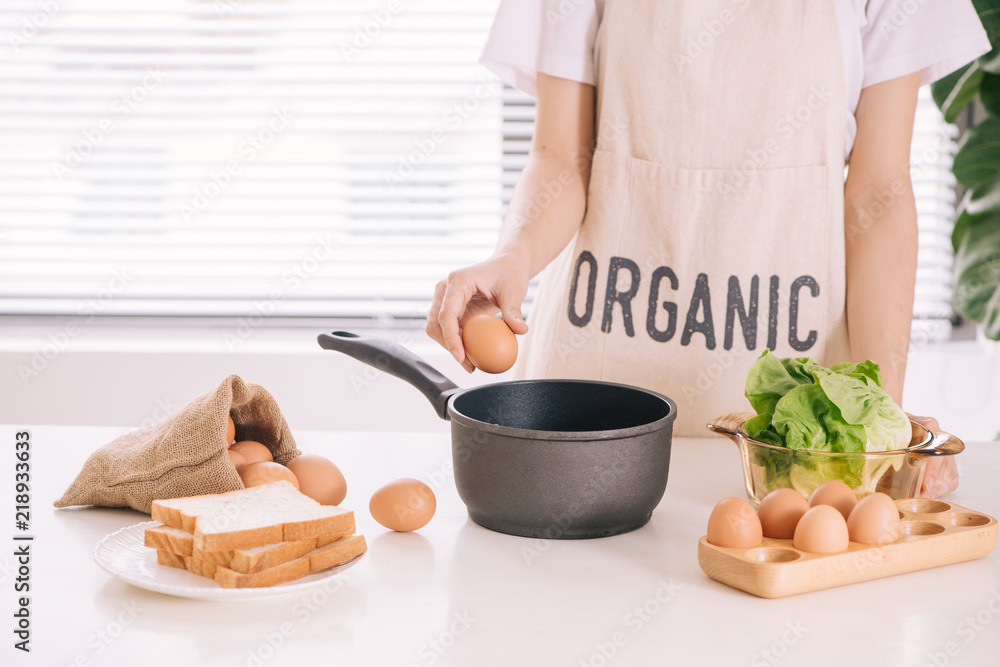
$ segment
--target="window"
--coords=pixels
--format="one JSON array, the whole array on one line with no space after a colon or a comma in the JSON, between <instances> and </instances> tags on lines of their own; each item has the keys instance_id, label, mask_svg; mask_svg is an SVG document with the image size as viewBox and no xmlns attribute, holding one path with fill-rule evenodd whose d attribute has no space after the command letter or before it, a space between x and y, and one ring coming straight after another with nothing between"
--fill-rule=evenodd
<instances>
[{"instance_id":1,"label":"window","mask_svg":"<svg viewBox=\"0 0 1000 667\"><path fill-rule=\"evenodd\" d=\"M951 302L953 286L953 251L951 243L951 232L955 222L957 199L957 183L951 171L959 133L955 126L945 123L943 116L931 98L929 88L925 86L920 89L911 150L911 175L917 207L919 236L917 277L914 305L913 341L939 340L949 337L952 322L956 316Z\"/></svg>"},{"instance_id":2,"label":"window","mask_svg":"<svg viewBox=\"0 0 1000 667\"><path fill-rule=\"evenodd\" d=\"M434 284L451 269L484 258L492 248L506 202L527 155L535 111L530 98L501 84L476 63L498 0L353 0L347 3L324 0L7 0L0 9L0 105L0 313L8 315L79 315L208 318L258 317L277 323L316 318L417 325L423 318ZM951 247L955 192L950 170L955 134L922 90L913 147L914 180L920 218L920 251L915 324L938 336L950 327Z\"/></svg>"},{"instance_id":3,"label":"window","mask_svg":"<svg viewBox=\"0 0 1000 667\"><path fill-rule=\"evenodd\" d=\"M76 0L17 0L0 7L0 74L4 108L0 128L0 223L4 237L0 250L0 313L25 315L93 312L105 316L265 317L421 320L435 283L451 269L485 257L494 243L502 212L502 85L476 63L497 3L485 1L169 0Z\"/></svg>"}]
</instances>

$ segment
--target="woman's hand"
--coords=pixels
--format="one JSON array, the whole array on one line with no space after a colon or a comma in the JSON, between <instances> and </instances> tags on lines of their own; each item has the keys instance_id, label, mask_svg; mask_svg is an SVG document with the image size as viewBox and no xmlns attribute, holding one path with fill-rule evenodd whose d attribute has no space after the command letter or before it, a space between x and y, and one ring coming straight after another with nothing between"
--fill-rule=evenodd
<instances>
[{"instance_id":1,"label":"woman's hand","mask_svg":"<svg viewBox=\"0 0 1000 667\"><path fill-rule=\"evenodd\" d=\"M580 228L585 210L594 136L594 86L538 73L536 119L531 151L513 194L494 254L484 262L452 272L447 279L437 284L426 327L427 334L447 349L470 374L475 368L467 359L461 337L461 327L470 316L481 313L496 315L499 311L514 334L525 334L528 329L520 312L529 281L560 253Z\"/></svg>"},{"instance_id":2,"label":"woman's hand","mask_svg":"<svg viewBox=\"0 0 1000 667\"><path fill-rule=\"evenodd\" d=\"M935 498L955 490L959 483L959 476L954 456L931 456L927 462L920 492L921 497ZM941 429L936 418L907 415L914 421L921 424L933 432Z\"/></svg>"},{"instance_id":3,"label":"woman's hand","mask_svg":"<svg viewBox=\"0 0 1000 667\"><path fill-rule=\"evenodd\" d=\"M484 262L452 272L447 279L440 281L436 286L434 298L428 316L426 331L431 338L446 348L465 370L471 373L475 369L466 356L461 336L461 328L470 316L482 313L493 315L501 313L506 324L516 334L525 334L528 329L521 312L521 305L526 294L530 275L526 260L513 255L496 255Z\"/></svg>"}]
</instances>

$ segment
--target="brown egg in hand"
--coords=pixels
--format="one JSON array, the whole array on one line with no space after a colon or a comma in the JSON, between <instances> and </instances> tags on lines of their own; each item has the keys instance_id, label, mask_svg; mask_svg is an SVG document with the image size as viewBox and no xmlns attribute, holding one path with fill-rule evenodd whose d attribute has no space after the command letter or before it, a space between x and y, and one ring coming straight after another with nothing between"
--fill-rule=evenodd
<instances>
[{"instance_id":1,"label":"brown egg in hand","mask_svg":"<svg viewBox=\"0 0 1000 667\"><path fill-rule=\"evenodd\" d=\"M288 481L297 489L301 486L293 472L283 465L269 461L258 461L245 465L239 472L244 485L248 488L279 481Z\"/></svg>"},{"instance_id":2,"label":"brown egg in hand","mask_svg":"<svg viewBox=\"0 0 1000 667\"><path fill-rule=\"evenodd\" d=\"M299 481L299 488L304 494L324 505L338 505L345 499L347 492L346 480L338 467L330 460L314 454L302 454L289 462L287 467L292 471Z\"/></svg>"},{"instance_id":3,"label":"brown egg in hand","mask_svg":"<svg viewBox=\"0 0 1000 667\"><path fill-rule=\"evenodd\" d=\"M488 373L502 373L510 369L516 361L518 350L518 343L515 335L503 320L487 314L479 314L471 317L464 323L462 333L463 344L467 357L476 368Z\"/></svg>"}]
</instances>

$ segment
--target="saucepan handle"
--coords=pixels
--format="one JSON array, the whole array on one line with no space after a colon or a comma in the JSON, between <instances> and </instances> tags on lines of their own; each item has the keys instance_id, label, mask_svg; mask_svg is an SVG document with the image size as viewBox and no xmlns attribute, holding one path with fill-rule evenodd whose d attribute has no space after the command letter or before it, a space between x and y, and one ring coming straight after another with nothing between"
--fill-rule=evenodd
<instances>
[{"instance_id":1,"label":"saucepan handle","mask_svg":"<svg viewBox=\"0 0 1000 667\"><path fill-rule=\"evenodd\" d=\"M402 346L392 341L374 336L367 336L345 331L332 331L322 333L317 337L321 347L343 353L377 369L400 378L417 388L432 404L441 418L448 419L447 409L448 399L458 390L458 386L422 359Z\"/></svg>"}]
</instances>

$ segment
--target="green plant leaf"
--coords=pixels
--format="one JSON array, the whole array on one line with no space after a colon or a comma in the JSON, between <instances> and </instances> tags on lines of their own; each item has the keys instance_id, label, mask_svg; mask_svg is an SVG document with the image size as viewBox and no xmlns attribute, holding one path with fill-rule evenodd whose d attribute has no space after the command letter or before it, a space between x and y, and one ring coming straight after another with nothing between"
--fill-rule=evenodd
<instances>
[{"instance_id":1,"label":"green plant leaf","mask_svg":"<svg viewBox=\"0 0 1000 667\"><path fill-rule=\"evenodd\" d=\"M980 67L988 72L995 74L1000 74L1000 0L973 0L973 4L986 31L993 48L991 51L979 58L978 62Z\"/></svg>"},{"instance_id":2,"label":"green plant leaf","mask_svg":"<svg viewBox=\"0 0 1000 667\"><path fill-rule=\"evenodd\" d=\"M980 94L980 98L985 109L990 115L1000 117L1000 75L984 73L979 90Z\"/></svg>"},{"instance_id":3,"label":"green plant leaf","mask_svg":"<svg viewBox=\"0 0 1000 667\"><path fill-rule=\"evenodd\" d=\"M959 183L969 191L962 202L952 236L952 243L956 251L955 264L956 283L953 299L956 310L969 319L981 322L986 336L994 340L1000 340L1000 177L1000 49L1000 0L972 0L993 48L974 63L949 75L932 87L932 95L950 122L961 112L959 106L970 93L976 67L980 70L977 86L983 106L989 115L986 120L968 130L960 143L953 165L953 171Z\"/></svg>"},{"instance_id":4,"label":"green plant leaf","mask_svg":"<svg viewBox=\"0 0 1000 667\"><path fill-rule=\"evenodd\" d=\"M995 179L973 190L967 191L959 207L959 214L954 226L952 234L952 240L953 250L957 253L968 227L1000 218L1000 179Z\"/></svg>"},{"instance_id":5,"label":"green plant leaf","mask_svg":"<svg viewBox=\"0 0 1000 667\"><path fill-rule=\"evenodd\" d=\"M985 336L991 340L1000 341L1000 290L995 290L989 302L986 307L986 313L982 322Z\"/></svg>"},{"instance_id":6,"label":"green plant leaf","mask_svg":"<svg viewBox=\"0 0 1000 667\"><path fill-rule=\"evenodd\" d=\"M1000 173L1000 118L990 117L984 121L969 129L961 141L954 160L953 171L956 178L964 187L971 190L987 184Z\"/></svg>"},{"instance_id":7,"label":"green plant leaf","mask_svg":"<svg viewBox=\"0 0 1000 667\"><path fill-rule=\"evenodd\" d=\"M1000 213L1000 178L996 178L968 192L963 202L963 209L973 216L978 216L993 212Z\"/></svg>"},{"instance_id":8,"label":"green plant leaf","mask_svg":"<svg viewBox=\"0 0 1000 667\"><path fill-rule=\"evenodd\" d=\"M932 96L935 102L942 111L947 122L953 123L975 97L979 91L984 74L983 70L974 62L933 83L931 87Z\"/></svg>"},{"instance_id":9,"label":"green plant leaf","mask_svg":"<svg viewBox=\"0 0 1000 667\"><path fill-rule=\"evenodd\" d=\"M1000 215L989 214L967 227L957 253L955 263L957 280L954 295L955 308L965 317L983 323L988 336L995 340L1000 339Z\"/></svg>"},{"instance_id":10,"label":"green plant leaf","mask_svg":"<svg viewBox=\"0 0 1000 667\"><path fill-rule=\"evenodd\" d=\"M974 223L974 216L968 214L965 210L961 210L955 223L953 228L951 240L952 240L953 251L957 253L963 239L965 233L969 226Z\"/></svg>"}]
</instances>

